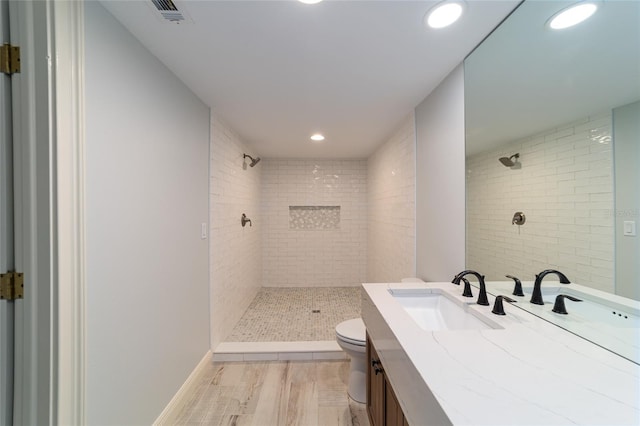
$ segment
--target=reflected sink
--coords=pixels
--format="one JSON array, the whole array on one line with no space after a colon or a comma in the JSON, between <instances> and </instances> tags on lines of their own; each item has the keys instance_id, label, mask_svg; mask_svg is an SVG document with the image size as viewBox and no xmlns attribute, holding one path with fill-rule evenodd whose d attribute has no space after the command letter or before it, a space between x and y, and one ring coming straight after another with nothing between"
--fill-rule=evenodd
<instances>
[{"instance_id":1,"label":"reflected sink","mask_svg":"<svg viewBox=\"0 0 640 426\"><path fill-rule=\"evenodd\" d=\"M622 328L640 328L640 317L634 314L630 309L618 306L614 303L582 292L571 288L553 287L546 289L543 286L542 291L545 308L538 308L548 310L550 315L555 315L559 317L566 317L571 320L595 323L601 323L611 327ZM569 315L564 315L556 314L550 311L554 304L557 294L565 294L579 298L583 302L573 302L565 299L565 304ZM532 291L531 287L525 287L524 292L528 300Z\"/></svg>"},{"instance_id":2,"label":"reflected sink","mask_svg":"<svg viewBox=\"0 0 640 426\"><path fill-rule=\"evenodd\" d=\"M556 281L544 281L541 289L544 305L530 304L533 282L523 283L524 297L511 296L519 302L512 305L596 344L633 362L640 365L640 302L587 287L575 283L567 284L561 284ZM511 295L513 288L513 282L496 281L486 283L488 291L493 295L502 294ZM566 294L584 300L580 302L565 300L567 315L552 312L557 294Z\"/></svg>"},{"instance_id":3,"label":"reflected sink","mask_svg":"<svg viewBox=\"0 0 640 426\"><path fill-rule=\"evenodd\" d=\"M394 298L411 317L422 329L430 331L439 330L468 330L489 329L493 328L471 313L441 293L427 293L405 292L394 290L389 290Z\"/></svg>"}]
</instances>

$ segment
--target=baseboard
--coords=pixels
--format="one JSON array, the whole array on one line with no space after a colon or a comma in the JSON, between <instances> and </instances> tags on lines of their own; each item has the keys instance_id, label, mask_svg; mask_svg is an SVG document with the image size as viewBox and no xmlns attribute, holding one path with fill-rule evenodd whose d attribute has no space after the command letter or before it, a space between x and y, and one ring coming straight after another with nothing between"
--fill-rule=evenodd
<instances>
[{"instance_id":1,"label":"baseboard","mask_svg":"<svg viewBox=\"0 0 640 426\"><path fill-rule=\"evenodd\" d=\"M207 370L207 364L212 362L212 353L210 349L189 376L153 424L154 425L172 425L176 423L177 418L181 411L196 391L199 383L200 383Z\"/></svg>"}]
</instances>

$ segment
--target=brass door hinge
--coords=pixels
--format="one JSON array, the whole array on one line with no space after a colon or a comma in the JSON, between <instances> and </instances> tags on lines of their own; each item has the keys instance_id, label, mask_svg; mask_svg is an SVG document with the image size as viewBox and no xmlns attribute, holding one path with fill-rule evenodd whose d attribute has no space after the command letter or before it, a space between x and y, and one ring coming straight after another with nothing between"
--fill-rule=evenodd
<instances>
[{"instance_id":1,"label":"brass door hinge","mask_svg":"<svg viewBox=\"0 0 640 426\"><path fill-rule=\"evenodd\" d=\"M17 46L13 46L7 43L0 46L0 72L10 75L16 73L20 73L20 48Z\"/></svg>"},{"instance_id":2,"label":"brass door hinge","mask_svg":"<svg viewBox=\"0 0 640 426\"><path fill-rule=\"evenodd\" d=\"M0 274L0 300L9 300L22 299L24 296L24 274L15 272L8 272L5 274Z\"/></svg>"}]
</instances>

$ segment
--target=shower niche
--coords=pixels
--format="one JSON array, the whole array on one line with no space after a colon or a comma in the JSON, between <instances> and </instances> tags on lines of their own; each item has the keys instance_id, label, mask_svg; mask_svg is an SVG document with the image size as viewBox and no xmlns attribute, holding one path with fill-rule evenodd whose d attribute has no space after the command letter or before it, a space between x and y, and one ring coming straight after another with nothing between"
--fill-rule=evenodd
<instances>
[{"instance_id":1,"label":"shower niche","mask_svg":"<svg viewBox=\"0 0 640 426\"><path fill-rule=\"evenodd\" d=\"M298 230L321 230L340 229L340 206L289 206L289 229Z\"/></svg>"}]
</instances>

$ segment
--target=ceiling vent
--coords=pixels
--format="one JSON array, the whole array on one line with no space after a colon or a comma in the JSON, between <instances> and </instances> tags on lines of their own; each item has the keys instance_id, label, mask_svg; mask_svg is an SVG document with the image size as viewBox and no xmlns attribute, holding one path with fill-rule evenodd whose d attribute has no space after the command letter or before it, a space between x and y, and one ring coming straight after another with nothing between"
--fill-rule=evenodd
<instances>
[{"instance_id":1,"label":"ceiling vent","mask_svg":"<svg viewBox=\"0 0 640 426\"><path fill-rule=\"evenodd\" d=\"M162 17L169 22L178 24L186 21L185 14L178 9L173 0L150 0L153 4Z\"/></svg>"}]
</instances>

